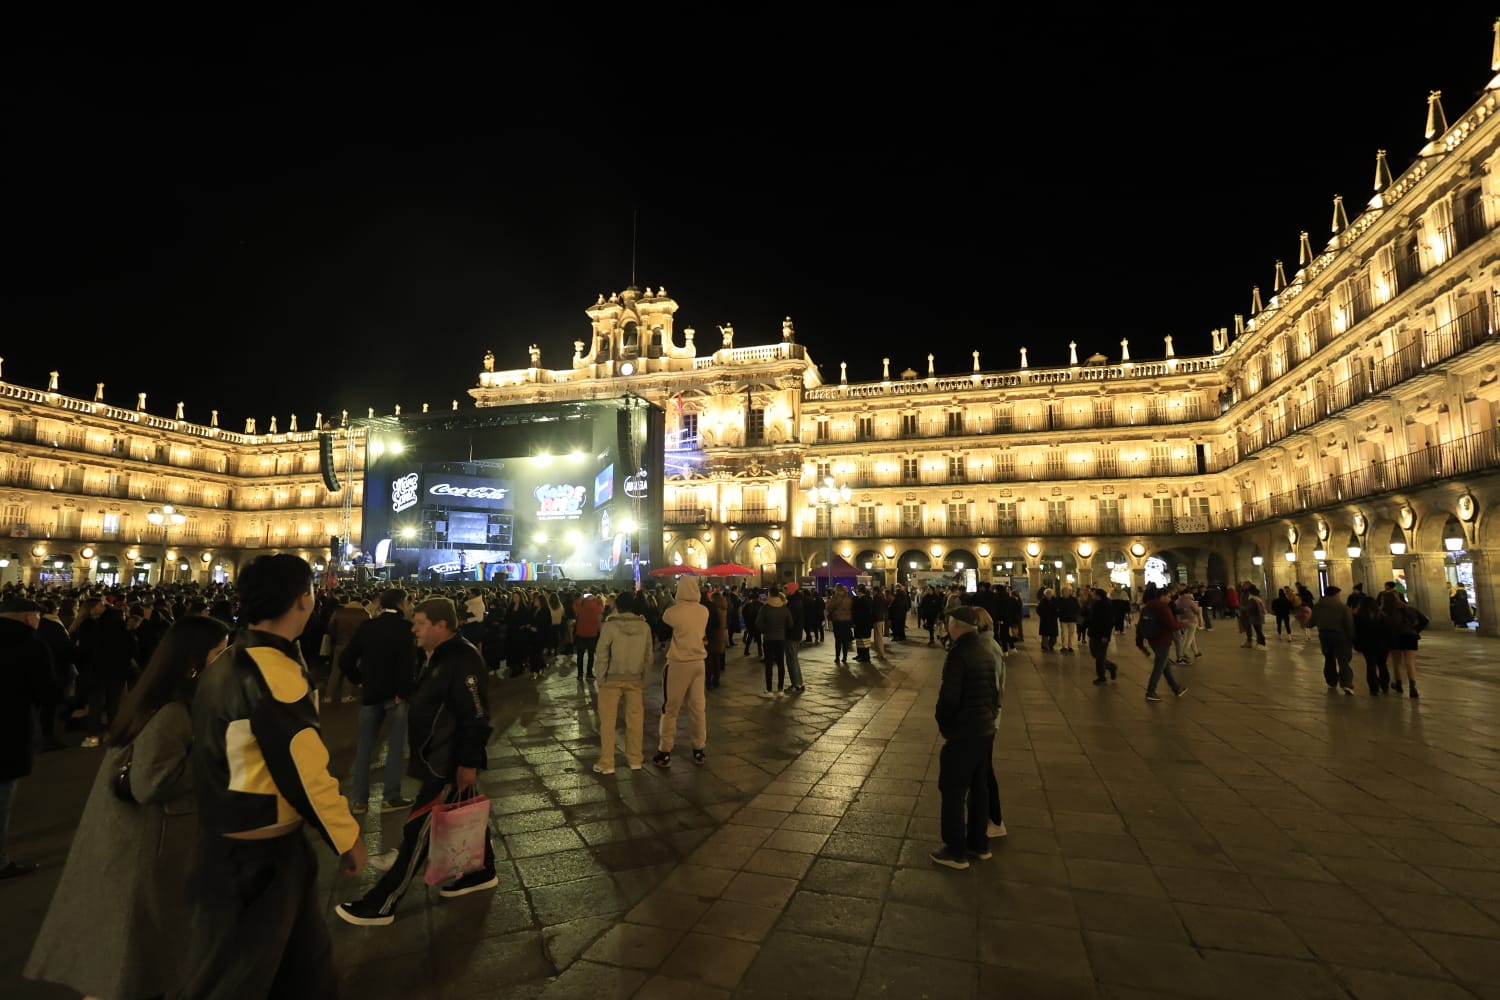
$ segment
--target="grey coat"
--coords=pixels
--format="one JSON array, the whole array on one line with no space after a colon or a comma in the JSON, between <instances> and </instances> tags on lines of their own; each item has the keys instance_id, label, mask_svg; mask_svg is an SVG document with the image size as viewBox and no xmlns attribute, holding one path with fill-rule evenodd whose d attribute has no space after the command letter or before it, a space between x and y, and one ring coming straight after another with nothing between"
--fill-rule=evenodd
<instances>
[{"instance_id":1,"label":"grey coat","mask_svg":"<svg viewBox=\"0 0 1500 1000\"><path fill-rule=\"evenodd\" d=\"M189 923L185 882L197 829L189 763L192 729L188 707L172 702L156 712L130 746L108 748L92 786L56 890L24 970L25 977L65 985L84 994L109 1000L173 993L183 981ZM125 753L132 752L131 789L139 804L119 800L111 785Z\"/></svg>"}]
</instances>

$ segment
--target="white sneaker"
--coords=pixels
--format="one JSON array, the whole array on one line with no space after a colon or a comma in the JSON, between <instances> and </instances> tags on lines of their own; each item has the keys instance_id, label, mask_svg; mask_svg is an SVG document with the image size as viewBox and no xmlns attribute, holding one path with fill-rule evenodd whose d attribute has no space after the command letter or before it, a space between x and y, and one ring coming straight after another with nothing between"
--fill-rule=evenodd
<instances>
[{"instance_id":1,"label":"white sneaker","mask_svg":"<svg viewBox=\"0 0 1500 1000\"><path fill-rule=\"evenodd\" d=\"M601 762L597 762L592 765L592 770L596 773L604 775L612 775L615 773L613 767L607 767Z\"/></svg>"},{"instance_id":2,"label":"white sneaker","mask_svg":"<svg viewBox=\"0 0 1500 1000\"><path fill-rule=\"evenodd\" d=\"M388 872L393 866L397 859L399 853L399 849L391 849L380 854L368 856L367 863L372 870L382 873Z\"/></svg>"},{"instance_id":3,"label":"white sneaker","mask_svg":"<svg viewBox=\"0 0 1500 1000\"><path fill-rule=\"evenodd\" d=\"M99 736L91 735L85 737L81 742L81 747L86 748L98 748L101 744L101 739Z\"/></svg>"},{"instance_id":4,"label":"white sneaker","mask_svg":"<svg viewBox=\"0 0 1500 1000\"><path fill-rule=\"evenodd\" d=\"M1007 836L1008 832L1004 823L996 824L992 822L987 824L987 836L991 838L1003 838Z\"/></svg>"}]
</instances>

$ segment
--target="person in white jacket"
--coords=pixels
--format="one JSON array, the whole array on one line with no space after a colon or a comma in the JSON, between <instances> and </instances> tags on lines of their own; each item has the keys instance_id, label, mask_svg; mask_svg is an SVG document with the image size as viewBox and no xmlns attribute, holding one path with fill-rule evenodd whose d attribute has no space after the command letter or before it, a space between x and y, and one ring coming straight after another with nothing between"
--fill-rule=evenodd
<instances>
[{"instance_id":1,"label":"person in white jacket","mask_svg":"<svg viewBox=\"0 0 1500 1000\"><path fill-rule=\"evenodd\" d=\"M654 645L650 626L639 613L639 597L633 592L623 592L615 600L616 611L600 627L597 645L594 651L594 668L597 685L601 753L592 770L609 776L615 772L616 726L620 703L623 697L625 708L625 759L631 770L640 770L643 764L643 684L652 664Z\"/></svg>"},{"instance_id":2,"label":"person in white jacket","mask_svg":"<svg viewBox=\"0 0 1500 1000\"><path fill-rule=\"evenodd\" d=\"M694 763L701 765L705 760L706 730L705 691L706 633L709 616L707 608L701 603L697 579L691 575L679 578L673 604L661 613L661 622L672 630L663 673L663 705L659 731L658 751L652 762L659 767L669 766L676 739L677 720L680 710L686 705Z\"/></svg>"}]
</instances>

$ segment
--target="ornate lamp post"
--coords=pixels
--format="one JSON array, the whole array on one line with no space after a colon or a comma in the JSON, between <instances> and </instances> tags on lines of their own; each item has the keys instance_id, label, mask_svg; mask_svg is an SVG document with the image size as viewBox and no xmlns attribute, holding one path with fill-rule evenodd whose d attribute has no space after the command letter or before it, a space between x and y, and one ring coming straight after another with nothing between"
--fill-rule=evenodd
<instances>
[{"instance_id":1,"label":"ornate lamp post","mask_svg":"<svg viewBox=\"0 0 1500 1000\"><path fill-rule=\"evenodd\" d=\"M831 593L833 585L833 563L834 553L833 514L834 508L840 504L847 504L850 500L852 491L848 485L836 485L833 477L828 477L822 486L814 486L808 491L809 501L812 506L825 508L828 527L827 552L828 556L826 565L828 572L826 588Z\"/></svg>"},{"instance_id":2,"label":"ornate lamp post","mask_svg":"<svg viewBox=\"0 0 1500 1000\"><path fill-rule=\"evenodd\" d=\"M166 504L159 508L153 507L146 515L148 522L163 529L163 561L158 583L165 583L165 573L167 561L171 558L169 554L170 531L175 527L181 526L186 520L186 515L172 505ZM179 578L182 571L179 569Z\"/></svg>"}]
</instances>

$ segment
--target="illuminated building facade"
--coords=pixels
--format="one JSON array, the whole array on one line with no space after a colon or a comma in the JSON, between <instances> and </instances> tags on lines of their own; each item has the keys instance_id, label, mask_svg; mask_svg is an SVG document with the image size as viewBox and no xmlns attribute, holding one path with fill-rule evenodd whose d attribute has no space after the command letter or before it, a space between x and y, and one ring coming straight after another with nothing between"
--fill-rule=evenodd
<instances>
[{"instance_id":1,"label":"illuminated building facade","mask_svg":"<svg viewBox=\"0 0 1500 1000\"><path fill-rule=\"evenodd\" d=\"M1005 579L1035 594L1047 584L1123 582L1137 593L1149 577L1257 585L1267 594L1288 583L1376 590L1395 578L1436 621L1444 621L1452 584L1465 583L1484 632L1497 633L1494 509L1500 495L1500 347L1495 334L1500 209L1500 77L1450 126L1433 94L1427 148L1398 176L1379 153L1375 196L1351 222L1341 199L1334 199L1332 238L1318 251L1305 233L1295 274L1276 263L1273 293L1230 328L1212 331L1208 355L1179 356L1168 336L1158 358L1132 358L1127 340L1116 357L1071 358L1066 367L1032 368L1022 347L1018 369L987 369L975 350L972 371L953 375L885 367L879 382L825 382L789 321L770 343L738 348L728 325L705 348L691 328L673 330L677 304L663 289L625 290L589 308L590 340L577 340L569 367L545 368L535 347L525 368L495 371L491 357L471 394L480 407L610 396L626 388L665 408L667 431L664 551L670 561L699 566L727 560L758 568L766 580L815 576L832 551L859 571L890 582L972 571L977 579ZM810 491L831 482L849 493L820 503Z\"/></svg>"},{"instance_id":2,"label":"illuminated building facade","mask_svg":"<svg viewBox=\"0 0 1500 1000\"><path fill-rule=\"evenodd\" d=\"M0 382L0 581L70 585L230 581L244 562L263 552L292 550L322 569L333 555L332 536L358 538L361 478L346 471L363 469L363 430L350 426L329 430L330 453L322 454L317 430L298 430L294 415L283 432L272 417L265 433L257 433L252 419L241 433L219 428L216 411L206 425L185 420L181 402L172 418L150 414L142 393L133 409L107 403L102 382L90 400L62 393L59 373L53 372L44 391ZM330 463L343 489L332 493L321 468Z\"/></svg>"},{"instance_id":3,"label":"illuminated building facade","mask_svg":"<svg viewBox=\"0 0 1500 1000\"><path fill-rule=\"evenodd\" d=\"M1137 593L1149 577L1259 585L1265 594L1291 582L1377 589L1398 578L1435 622L1445 622L1451 584L1466 584L1484 633L1498 634L1495 507L1500 498L1500 349L1495 332L1496 276L1500 271L1500 77L1450 125L1433 95L1427 147L1399 175L1377 154L1375 194L1353 219L1335 198L1331 239L1319 250L1305 233L1293 274L1277 262L1267 298L1255 289L1248 314L1209 335L1206 354L1121 342L1118 357L1071 358L1065 367L1032 367L1018 344L1019 366L1001 369L975 351L971 371L946 374L888 359L878 381L825 380L789 319L753 346L738 346L728 324L699 344L695 329L674 327L678 303L663 289L625 289L586 309L590 327L565 364L549 368L533 345L523 367L499 370L489 354L470 394L480 409L640 396L665 412L662 562L700 566L731 561L758 569L765 581L813 577L833 557L886 582L962 574L1010 581L1035 595L1044 585L1125 583ZM217 561L277 548L327 557L344 498L321 488L315 434L234 434L118 408L0 383L0 434L9 446L0 466L0 527L32 580L48 572L46 554L66 550L77 566L85 547L120 558L172 548L201 580ZM363 430L340 429L354 503L353 537L359 536ZM169 502L190 512L181 527L150 524L147 514Z\"/></svg>"}]
</instances>

